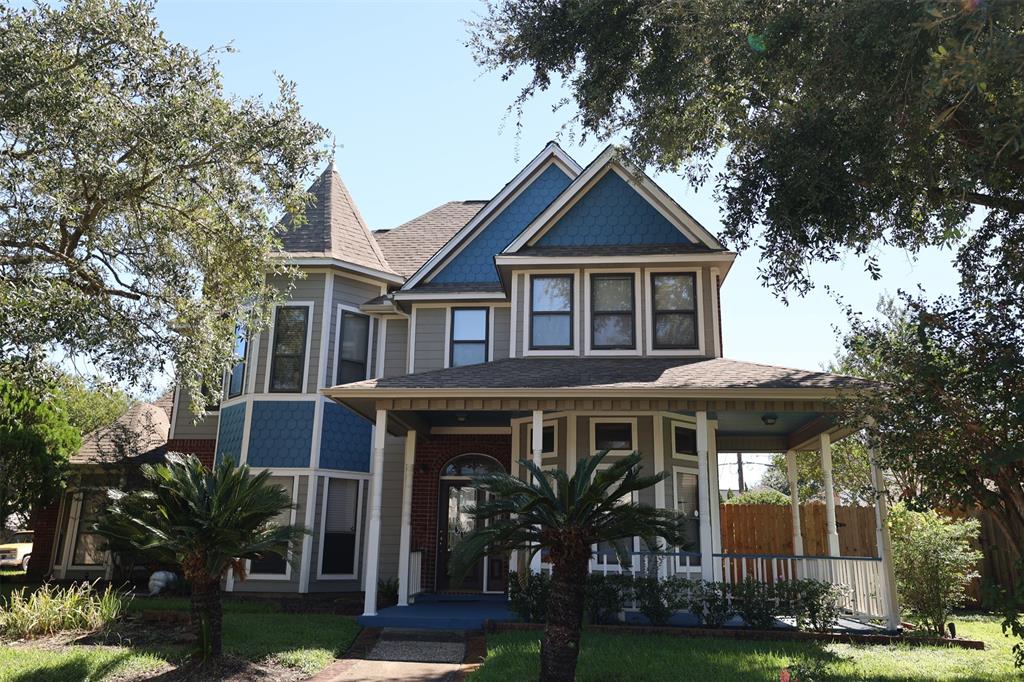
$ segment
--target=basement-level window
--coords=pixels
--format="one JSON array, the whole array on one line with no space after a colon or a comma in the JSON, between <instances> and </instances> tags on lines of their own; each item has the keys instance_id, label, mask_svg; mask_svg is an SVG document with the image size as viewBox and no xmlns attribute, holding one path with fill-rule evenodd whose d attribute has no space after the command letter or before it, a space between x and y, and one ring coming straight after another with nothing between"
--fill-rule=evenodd
<instances>
[{"instance_id":1,"label":"basement-level window","mask_svg":"<svg viewBox=\"0 0 1024 682\"><path fill-rule=\"evenodd\" d=\"M303 388L303 376L305 372L305 361L307 338L307 329L310 312L308 306L279 306L276 311L274 326L273 353L271 363L270 392L301 392Z\"/></svg>"},{"instance_id":2,"label":"basement-level window","mask_svg":"<svg viewBox=\"0 0 1024 682\"><path fill-rule=\"evenodd\" d=\"M326 497L322 530L320 576L345 577L355 577L358 549L358 535L361 488L360 481L354 479L328 478L325 483Z\"/></svg>"}]
</instances>

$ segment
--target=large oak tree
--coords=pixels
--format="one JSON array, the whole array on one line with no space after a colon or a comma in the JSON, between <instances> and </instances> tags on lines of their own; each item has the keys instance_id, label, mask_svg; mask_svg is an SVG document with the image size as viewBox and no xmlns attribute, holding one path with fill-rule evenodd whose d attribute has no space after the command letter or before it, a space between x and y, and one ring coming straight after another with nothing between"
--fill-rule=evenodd
<instances>
[{"instance_id":1,"label":"large oak tree","mask_svg":"<svg viewBox=\"0 0 1024 682\"><path fill-rule=\"evenodd\" d=\"M88 360L110 378L144 384L154 372L176 370L199 402L202 381L217 382L231 360L236 320L256 327L264 319L271 296L263 275L282 269L268 256L275 242L274 225L285 210L300 214L305 202L304 179L323 154L324 129L302 117L293 84L282 79L276 100L240 99L225 93L217 64L218 50L197 51L168 40L160 31L147 0L73 0L58 6L0 7L0 289L0 356L32 357L34 351L51 349Z\"/></svg>"}]
</instances>

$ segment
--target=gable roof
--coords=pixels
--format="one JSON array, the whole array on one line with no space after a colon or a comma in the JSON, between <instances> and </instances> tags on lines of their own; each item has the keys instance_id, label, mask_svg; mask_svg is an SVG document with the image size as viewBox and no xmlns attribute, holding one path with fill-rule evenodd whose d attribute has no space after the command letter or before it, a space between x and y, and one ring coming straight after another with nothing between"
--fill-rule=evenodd
<instances>
[{"instance_id":1,"label":"gable roof","mask_svg":"<svg viewBox=\"0 0 1024 682\"><path fill-rule=\"evenodd\" d=\"M540 239L555 225L570 212L587 193L599 186L608 173L615 173L643 198L690 242L702 245L708 250L725 251L724 247L719 240L691 216L661 188L644 173L621 158L614 146L609 146L596 157L550 205L543 211L504 249L503 254L514 254L528 246L537 246Z\"/></svg>"},{"instance_id":2,"label":"gable roof","mask_svg":"<svg viewBox=\"0 0 1024 682\"><path fill-rule=\"evenodd\" d=\"M151 459L155 456L162 456L168 439L170 424L168 393L154 403L141 403L134 405L109 426L98 429L86 435L79 450L70 457L71 464L113 464L130 458L134 462L138 462L140 458Z\"/></svg>"},{"instance_id":3,"label":"gable roof","mask_svg":"<svg viewBox=\"0 0 1024 682\"><path fill-rule=\"evenodd\" d=\"M510 200L533 179L537 172L547 165L549 161L555 161L565 169L570 178L574 177L583 169L556 142L552 141L491 199L480 209L478 213L413 274L409 278L403 286L403 290L412 289L432 273L443 267L447 259L457 253L458 249L473 239L485 227L491 218L497 216Z\"/></svg>"},{"instance_id":4,"label":"gable roof","mask_svg":"<svg viewBox=\"0 0 1024 682\"><path fill-rule=\"evenodd\" d=\"M305 224L295 226L290 215L283 219L278 234L282 246L279 252L290 257L330 258L384 273L395 274L364 221L355 203L339 175L332 161L307 191L313 195L313 202L304 209Z\"/></svg>"},{"instance_id":5,"label":"gable roof","mask_svg":"<svg viewBox=\"0 0 1024 682\"><path fill-rule=\"evenodd\" d=\"M487 202L483 200L451 201L441 205L393 229L373 232L372 234L392 269L403 277L410 277L480 211Z\"/></svg>"}]
</instances>

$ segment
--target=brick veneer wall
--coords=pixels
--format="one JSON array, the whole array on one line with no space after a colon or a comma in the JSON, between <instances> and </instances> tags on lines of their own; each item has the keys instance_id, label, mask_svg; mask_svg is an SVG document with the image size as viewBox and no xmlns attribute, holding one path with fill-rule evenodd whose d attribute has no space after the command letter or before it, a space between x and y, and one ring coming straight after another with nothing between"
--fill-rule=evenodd
<instances>
[{"instance_id":1,"label":"brick veneer wall","mask_svg":"<svg viewBox=\"0 0 1024 682\"><path fill-rule=\"evenodd\" d=\"M51 572L50 558L58 532L59 510L59 499L51 504L35 508L31 516L29 526L34 532L32 554L29 562L28 579L35 581L42 581Z\"/></svg>"},{"instance_id":2,"label":"brick veneer wall","mask_svg":"<svg viewBox=\"0 0 1024 682\"><path fill-rule=\"evenodd\" d=\"M177 452L189 454L193 454L198 457L203 464L208 468L212 468L214 462L215 448L216 443L215 439L170 439L167 443L167 450L170 452Z\"/></svg>"},{"instance_id":3,"label":"brick veneer wall","mask_svg":"<svg viewBox=\"0 0 1024 682\"><path fill-rule=\"evenodd\" d=\"M438 435L417 443L414 464L411 516L411 550L423 550L422 579L424 590L431 591L435 589L438 528L438 500L441 468L452 458L462 454L479 453L492 456L508 471L510 467L511 449L511 435L473 434L469 435Z\"/></svg>"}]
</instances>

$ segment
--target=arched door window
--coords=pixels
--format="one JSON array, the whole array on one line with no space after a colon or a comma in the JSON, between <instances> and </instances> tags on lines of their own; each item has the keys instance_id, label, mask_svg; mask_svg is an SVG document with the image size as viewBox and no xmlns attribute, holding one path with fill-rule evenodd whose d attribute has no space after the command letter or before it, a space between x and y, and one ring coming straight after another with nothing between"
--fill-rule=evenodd
<instances>
[{"instance_id":1,"label":"arched door window","mask_svg":"<svg viewBox=\"0 0 1024 682\"><path fill-rule=\"evenodd\" d=\"M497 472L503 472L503 468L497 460L487 455L474 453L457 456L448 462L441 471L441 477L448 477L457 478L477 476Z\"/></svg>"}]
</instances>

